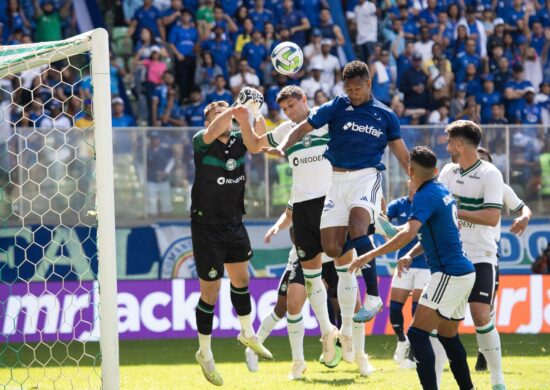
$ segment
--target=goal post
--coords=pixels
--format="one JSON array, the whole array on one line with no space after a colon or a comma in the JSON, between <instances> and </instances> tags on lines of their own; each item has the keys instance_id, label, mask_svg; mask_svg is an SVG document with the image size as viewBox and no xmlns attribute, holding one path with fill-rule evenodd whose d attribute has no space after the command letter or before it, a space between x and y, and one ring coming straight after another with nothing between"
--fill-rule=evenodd
<instances>
[{"instance_id":1,"label":"goal post","mask_svg":"<svg viewBox=\"0 0 550 390\"><path fill-rule=\"evenodd\" d=\"M117 300L116 249L109 45L107 30L97 29L62 41L37 43L0 47L0 150L0 387L43 388L42 380L55 389L58 381L65 381L59 388L96 388L98 383L107 390L119 388L119 358ZM90 372L80 383L78 377L88 368ZM93 346L99 341L99 351ZM72 371L66 366L77 366ZM54 366L55 372L47 371Z\"/></svg>"}]
</instances>

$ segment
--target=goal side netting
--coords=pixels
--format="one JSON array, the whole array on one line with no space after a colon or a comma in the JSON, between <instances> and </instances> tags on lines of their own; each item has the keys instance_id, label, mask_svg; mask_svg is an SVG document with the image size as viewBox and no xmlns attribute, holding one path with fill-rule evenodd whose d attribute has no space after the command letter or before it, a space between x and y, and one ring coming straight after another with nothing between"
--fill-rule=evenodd
<instances>
[{"instance_id":1,"label":"goal side netting","mask_svg":"<svg viewBox=\"0 0 550 390\"><path fill-rule=\"evenodd\" d=\"M119 385L117 316L115 226L114 210L110 80L108 35L104 29L99 29L62 41L38 43L0 47L0 388L79 389L94 388L117 389Z\"/></svg>"}]
</instances>

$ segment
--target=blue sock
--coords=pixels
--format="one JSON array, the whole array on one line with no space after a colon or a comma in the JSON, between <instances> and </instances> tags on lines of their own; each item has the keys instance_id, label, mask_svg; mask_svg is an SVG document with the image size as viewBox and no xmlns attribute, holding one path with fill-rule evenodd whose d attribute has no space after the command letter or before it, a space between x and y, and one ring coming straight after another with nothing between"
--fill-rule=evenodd
<instances>
[{"instance_id":1,"label":"blue sock","mask_svg":"<svg viewBox=\"0 0 550 390\"><path fill-rule=\"evenodd\" d=\"M437 336L445 350L450 363L450 367L455 379L461 390L468 390L474 388L471 378L467 360L466 352L458 334L451 338L444 337L440 335Z\"/></svg>"},{"instance_id":2,"label":"blue sock","mask_svg":"<svg viewBox=\"0 0 550 390\"><path fill-rule=\"evenodd\" d=\"M376 259L373 259L369 264L370 267L361 269L362 274L366 285L367 294L373 296L379 296L377 277L376 263ZM354 248L356 249L358 255L360 256L368 252L374 248L370 239L368 235L365 235L352 240Z\"/></svg>"},{"instance_id":3,"label":"blue sock","mask_svg":"<svg viewBox=\"0 0 550 390\"><path fill-rule=\"evenodd\" d=\"M412 315L414 316L418 303L419 302L412 302Z\"/></svg>"},{"instance_id":4,"label":"blue sock","mask_svg":"<svg viewBox=\"0 0 550 390\"><path fill-rule=\"evenodd\" d=\"M348 233L347 237L346 235L346 240L342 249L342 253L341 254L342 256L350 250L353 249L353 244L351 238Z\"/></svg>"},{"instance_id":5,"label":"blue sock","mask_svg":"<svg viewBox=\"0 0 550 390\"><path fill-rule=\"evenodd\" d=\"M403 328L404 320L403 314L402 312L403 304L396 301L390 300L390 321L393 328L397 336L399 341L403 342L406 341Z\"/></svg>"},{"instance_id":6,"label":"blue sock","mask_svg":"<svg viewBox=\"0 0 550 390\"><path fill-rule=\"evenodd\" d=\"M435 368L435 356L429 337L430 333L426 331L413 327L410 327L407 334L413 352L417 362L416 368L419 379L424 390L438 390L436 373Z\"/></svg>"}]
</instances>

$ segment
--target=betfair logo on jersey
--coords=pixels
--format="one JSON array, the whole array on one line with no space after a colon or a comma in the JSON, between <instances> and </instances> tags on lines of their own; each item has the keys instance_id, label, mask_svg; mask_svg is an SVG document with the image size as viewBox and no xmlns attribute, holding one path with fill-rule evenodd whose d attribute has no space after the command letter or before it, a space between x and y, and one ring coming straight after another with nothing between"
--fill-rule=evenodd
<instances>
[{"instance_id":1,"label":"betfair logo on jersey","mask_svg":"<svg viewBox=\"0 0 550 390\"><path fill-rule=\"evenodd\" d=\"M245 180L245 175L242 175L234 179L222 177L220 177L217 179L217 183L218 185L233 184L237 184Z\"/></svg>"},{"instance_id":2,"label":"betfair logo on jersey","mask_svg":"<svg viewBox=\"0 0 550 390\"><path fill-rule=\"evenodd\" d=\"M228 159L226 163L226 168L228 171L232 171L233 170L237 167L237 163L236 160L232 159Z\"/></svg>"},{"instance_id":3,"label":"betfair logo on jersey","mask_svg":"<svg viewBox=\"0 0 550 390\"><path fill-rule=\"evenodd\" d=\"M378 138L382 135L382 131L373 126L367 126L369 125L364 126L358 125L354 122L349 122L344 125L343 130L349 130L357 132L359 132L372 135Z\"/></svg>"},{"instance_id":4,"label":"betfair logo on jersey","mask_svg":"<svg viewBox=\"0 0 550 390\"><path fill-rule=\"evenodd\" d=\"M294 167L297 167L298 165L318 162L324 160L324 159L323 155L319 155L317 156L311 156L300 158L297 157L293 158L292 163Z\"/></svg>"},{"instance_id":5,"label":"betfair logo on jersey","mask_svg":"<svg viewBox=\"0 0 550 390\"><path fill-rule=\"evenodd\" d=\"M307 148L308 147L310 147L312 143L312 139L310 135L307 135L303 137L301 143L302 141L302 145Z\"/></svg>"}]
</instances>

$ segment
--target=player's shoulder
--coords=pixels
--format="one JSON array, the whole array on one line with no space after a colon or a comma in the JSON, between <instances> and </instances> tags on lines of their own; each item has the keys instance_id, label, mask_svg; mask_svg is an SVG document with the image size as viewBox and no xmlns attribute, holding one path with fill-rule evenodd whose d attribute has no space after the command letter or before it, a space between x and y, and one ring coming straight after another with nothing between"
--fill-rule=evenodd
<instances>
[{"instance_id":1,"label":"player's shoulder","mask_svg":"<svg viewBox=\"0 0 550 390\"><path fill-rule=\"evenodd\" d=\"M480 163L478 167L473 171L479 171L481 175L488 176L498 176L502 177L502 174L500 170L493 164L487 161L481 160L480 159Z\"/></svg>"},{"instance_id":2,"label":"player's shoulder","mask_svg":"<svg viewBox=\"0 0 550 390\"><path fill-rule=\"evenodd\" d=\"M439 177L440 176L441 178L442 176L458 174L460 171L460 167L458 164L454 163L448 163L441 169Z\"/></svg>"}]
</instances>

